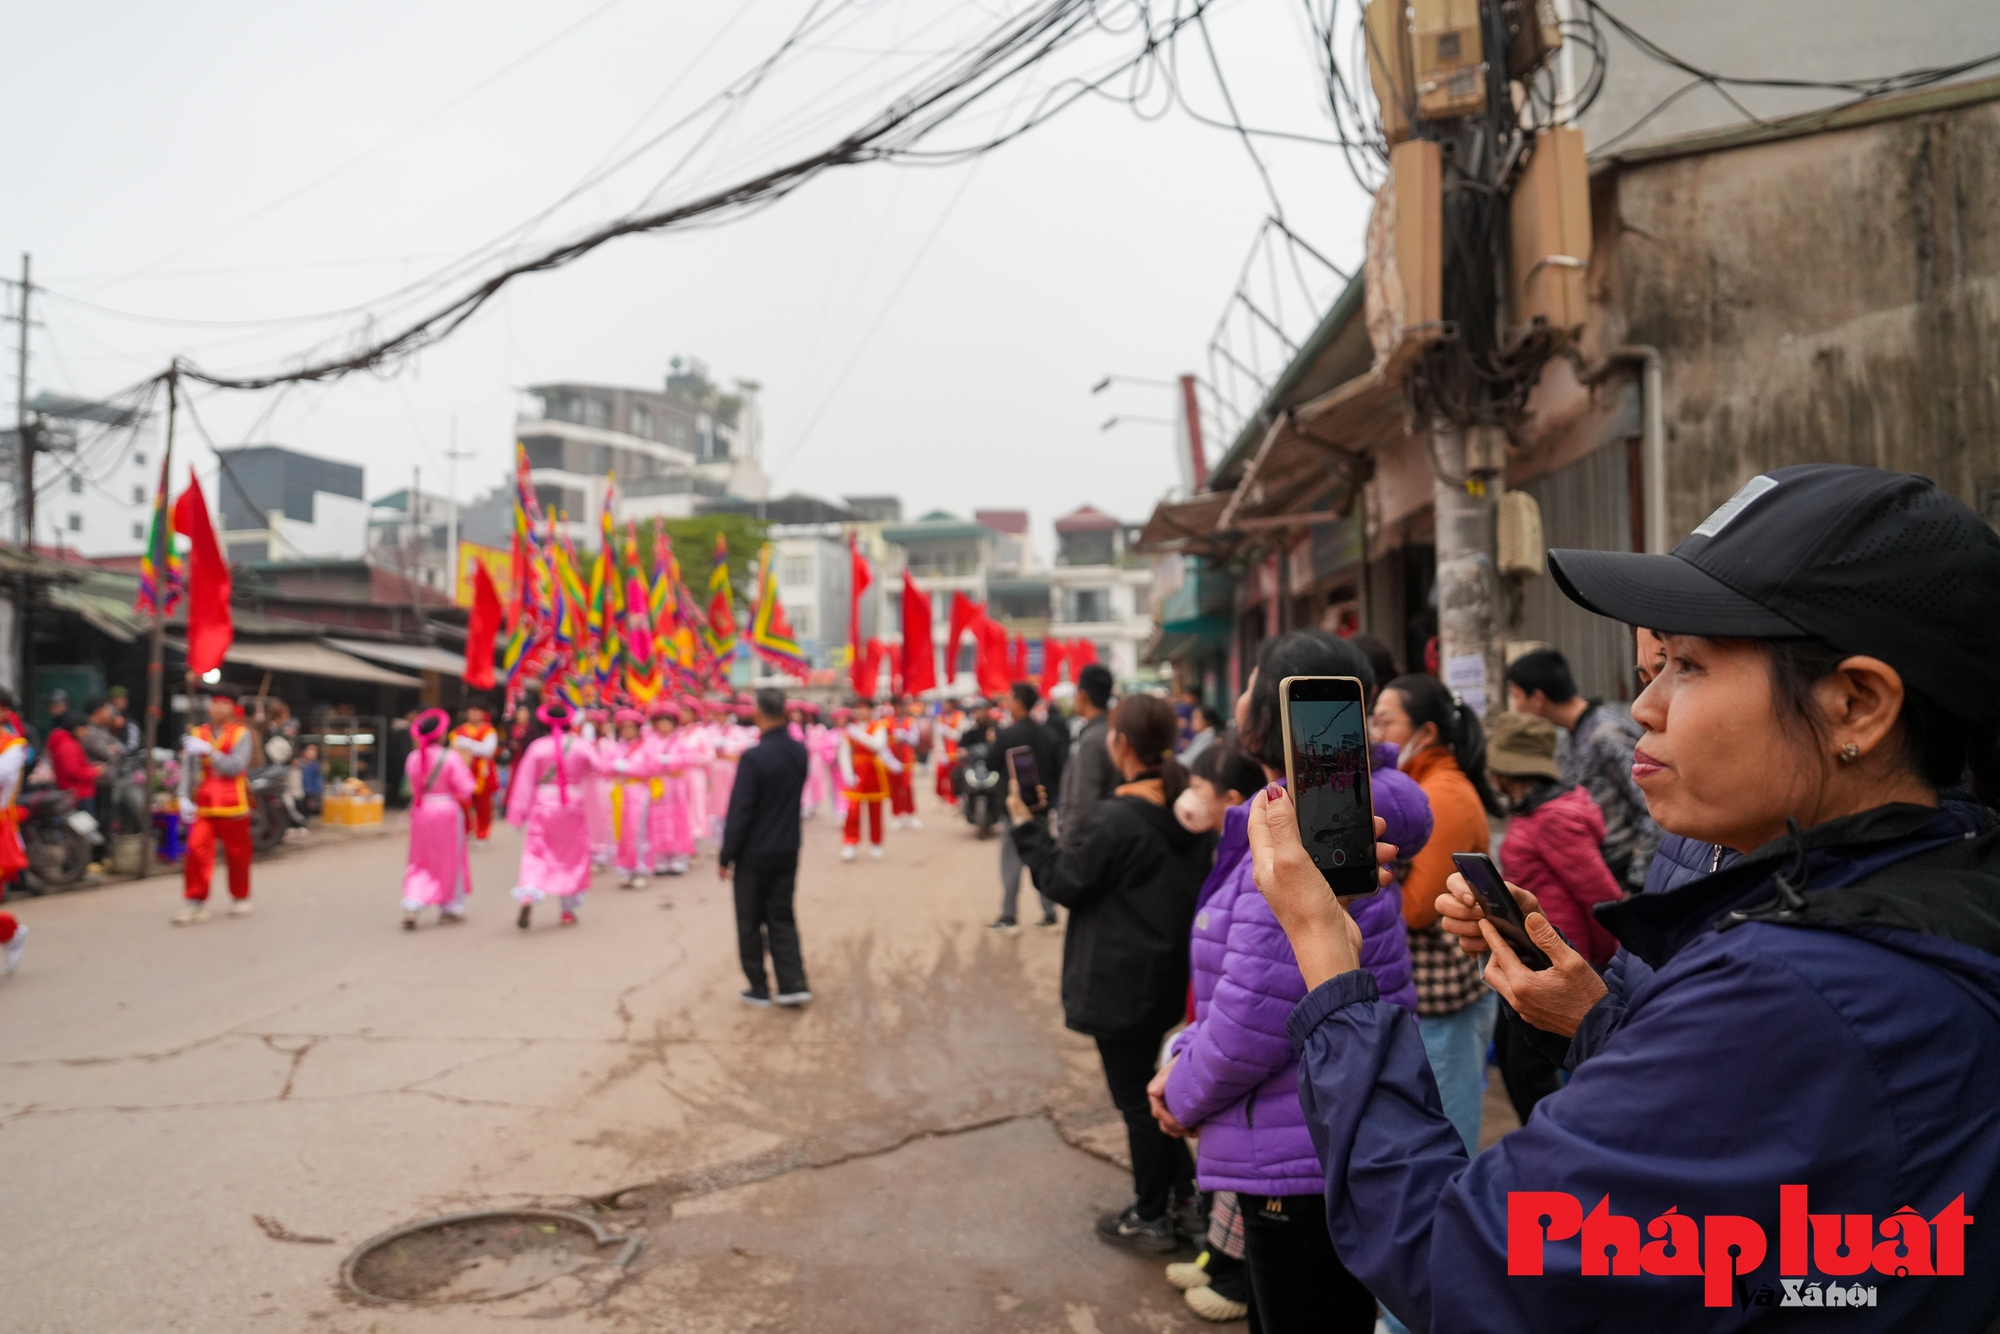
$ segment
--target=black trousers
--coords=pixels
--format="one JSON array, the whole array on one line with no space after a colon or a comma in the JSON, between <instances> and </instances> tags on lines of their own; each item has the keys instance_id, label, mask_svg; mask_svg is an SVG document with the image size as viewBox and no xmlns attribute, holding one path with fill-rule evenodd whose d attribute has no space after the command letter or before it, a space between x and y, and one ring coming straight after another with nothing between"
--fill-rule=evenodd
<instances>
[{"instance_id":1,"label":"black trousers","mask_svg":"<svg viewBox=\"0 0 2000 1334\"><path fill-rule=\"evenodd\" d=\"M779 995L808 990L793 906L798 858L797 852L781 855L739 858L733 869L734 899L741 962L752 993L770 995L765 963L766 937Z\"/></svg>"},{"instance_id":2,"label":"black trousers","mask_svg":"<svg viewBox=\"0 0 2000 1334\"><path fill-rule=\"evenodd\" d=\"M1324 1196L1318 1194L1269 1197L1239 1191L1245 1240L1244 1262L1249 1275L1249 1334L1372 1334L1376 1324L1376 1301L1368 1289L1344 1268L1334 1251L1326 1225Z\"/></svg>"},{"instance_id":3,"label":"black trousers","mask_svg":"<svg viewBox=\"0 0 2000 1334\"><path fill-rule=\"evenodd\" d=\"M1156 1061L1165 1033L1147 1038L1096 1038L1111 1098L1126 1123L1139 1216L1151 1220L1165 1213L1172 1201L1193 1194L1194 1166L1185 1141L1166 1135L1151 1115L1146 1089L1155 1072Z\"/></svg>"}]
</instances>

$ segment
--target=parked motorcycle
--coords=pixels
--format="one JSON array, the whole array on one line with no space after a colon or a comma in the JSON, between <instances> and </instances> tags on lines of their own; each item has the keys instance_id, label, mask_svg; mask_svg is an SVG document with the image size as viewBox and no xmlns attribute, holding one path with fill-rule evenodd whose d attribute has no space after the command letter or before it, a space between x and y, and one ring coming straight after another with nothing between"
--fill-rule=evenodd
<instances>
[{"instance_id":1,"label":"parked motorcycle","mask_svg":"<svg viewBox=\"0 0 2000 1334\"><path fill-rule=\"evenodd\" d=\"M291 828L306 828L306 820L292 811L285 801L290 771L286 765L269 765L249 773L251 830L254 854L263 854L276 847Z\"/></svg>"},{"instance_id":2,"label":"parked motorcycle","mask_svg":"<svg viewBox=\"0 0 2000 1334\"><path fill-rule=\"evenodd\" d=\"M78 808L74 797L63 789L50 786L24 790L17 801L27 814L18 827L29 863L21 887L32 895L69 887L82 881L88 870L98 827L95 818Z\"/></svg>"},{"instance_id":3,"label":"parked motorcycle","mask_svg":"<svg viewBox=\"0 0 2000 1334\"><path fill-rule=\"evenodd\" d=\"M988 746L981 741L965 746L954 768L952 781L959 807L968 822L974 826L980 839L988 838L999 820L1004 796L999 773L989 765Z\"/></svg>"}]
</instances>

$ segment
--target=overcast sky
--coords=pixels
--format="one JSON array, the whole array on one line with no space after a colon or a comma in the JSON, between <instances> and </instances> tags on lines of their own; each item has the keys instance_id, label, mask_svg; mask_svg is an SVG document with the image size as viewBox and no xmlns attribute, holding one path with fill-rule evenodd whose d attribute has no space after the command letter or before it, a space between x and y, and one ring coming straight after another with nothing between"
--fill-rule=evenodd
<instances>
[{"instance_id":1,"label":"overcast sky","mask_svg":"<svg viewBox=\"0 0 2000 1334\"><path fill-rule=\"evenodd\" d=\"M1136 386L1089 394L1105 372L1156 377L1205 370L1208 339L1271 201L1241 140L1172 108L1148 120L1123 103L1093 98L975 163L931 169L872 164L827 174L757 216L711 230L620 240L562 271L525 277L451 339L393 373L270 394L203 392L198 411L219 444L266 440L365 463L371 496L399 488L420 465L426 489L443 489L451 430L476 457L457 468L457 494L469 500L504 475L521 386L553 379L654 386L673 355L699 356L719 379L762 382L774 492L901 494L907 510L1027 507L1044 551L1051 518L1085 502L1139 520L1177 477L1167 427L1143 423L1098 430L1111 413L1166 417L1168 391ZM0 269L12 274L24 249L55 296L41 306L29 388L104 395L158 370L177 352L215 370L269 370L312 346L340 346L417 309L390 295L539 215L596 168L664 129L769 55L810 9L810 0L558 0L297 5L72 3L13 9L0 102L8 203L0 212ZM672 202L832 142L883 106L899 71L1027 6L1020 0L821 0L834 17L744 103L657 197ZM1209 27L1244 121L1319 136L1332 131L1298 0L1224 0ZM1357 262L1367 201L1334 148L1264 139L1259 145L1291 226L1343 267ZM675 136L518 236L526 250L620 213L648 194L694 141ZM1198 33L1188 31L1177 54L1187 96L1205 115L1227 115ZM1099 33L1036 86L1129 52L1131 38ZM363 313L268 325L145 322L280 320L362 307ZM1317 313L1295 298L1283 320L1297 331ZM1021 115L1032 93L996 101L994 116ZM1306 283L1329 295L1339 280L1308 265ZM979 139L990 118L951 139Z\"/></svg>"}]
</instances>

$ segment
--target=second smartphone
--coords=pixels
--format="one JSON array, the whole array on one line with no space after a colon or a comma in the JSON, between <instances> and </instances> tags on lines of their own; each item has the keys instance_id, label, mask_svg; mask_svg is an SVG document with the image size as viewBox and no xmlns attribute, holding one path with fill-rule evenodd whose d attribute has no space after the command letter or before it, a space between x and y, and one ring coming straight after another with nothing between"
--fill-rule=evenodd
<instances>
[{"instance_id":1,"label":"second smartphone","mask_svg":"<svg viewBox=\"0 0 2000 1334\"><path fill-rule=\"evenodd\" d=\"M1336 896L1355 899L1379 889L1369 769L1369 736L1362 685L1357 677L1284 677L1279 686L1287 778L1306 851Z\"/></svg>"}]
</instances>

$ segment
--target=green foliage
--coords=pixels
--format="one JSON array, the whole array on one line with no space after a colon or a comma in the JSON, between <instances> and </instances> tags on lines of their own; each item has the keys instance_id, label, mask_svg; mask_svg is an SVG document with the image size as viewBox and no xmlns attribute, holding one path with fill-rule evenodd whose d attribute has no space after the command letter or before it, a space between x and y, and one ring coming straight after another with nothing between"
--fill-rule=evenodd
<instances>
[{"instance_id":1,"label":"green foliage","mask_svg":"<svg viewBox=\"0 0 2000 1334\"><path fill-rule=\"evenodd\" d=\"M741 596L755 570L755 561L766 538L767 524L749 516L733 514L713 514L684 519L646 520L638 524L641 558L650 566L654 529L663 526L679 560L687 586L705 606L707 598L707 585L713 567L716 537L719 532L727 543L732 582Z\"/></svg>"}]
</instances>

